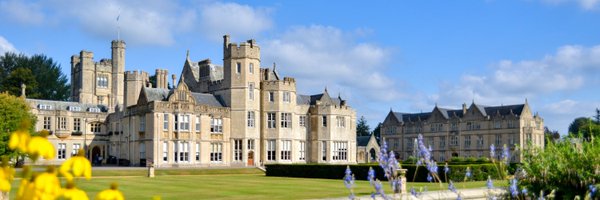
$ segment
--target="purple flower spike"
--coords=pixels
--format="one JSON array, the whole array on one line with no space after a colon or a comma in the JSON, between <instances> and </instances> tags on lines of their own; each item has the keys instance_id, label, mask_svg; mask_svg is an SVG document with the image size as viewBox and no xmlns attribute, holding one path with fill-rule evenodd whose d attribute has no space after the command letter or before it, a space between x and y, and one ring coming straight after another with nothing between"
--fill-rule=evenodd
<instances>
[{"instance_id":1,"label":"purple flower spike","mask_svg":"<svg viewBox=\"0 0 600 200\"><path fill-rule=\"evenodd\" d=\"M494 159L495 157L495 148L494 144L491 144L490 147L490 155L491 159Z\"/></svg>"},{"instance_id":2,"label":"purple flower spike","mask_svg":"<svg viewBox=\"0 0 600 200\"><path fill-rule=\"evenodd\" d=\"M517 184L517 180L513 178L510 182L511 182L510 187L509 185L509 190L512 196L512 197L516 197L519 193Z\"/></svg>"},{"instance_id":3,"label":"purple flower spike","mask_svg":"<svg viewBox=\"0 0 600 200\"><path fill-rule=\"evenodd\" d=\"M488 176L487 184L486 184L488 188L489 189L493 189L494 188L493 183L493 182L490 176Z\"/></svg>"},{"instance_id":4,"label":"purple flower spike","mask_svg":"<svg viewBox=\"0 0 600 200\"><path fill-rule=\"evenodd\" d=\"M456 193L457 191L452 181L450 180L449 182L448 189L453 192Z\"/></svg>"},{"instance_id":5,"label":"purple flower spike","mask_svg":"<svg viewBox=\"0 0 600 200\"><path fill-rule=\"evenodd\" d=\"M505 146L504 144L503 149L502 156L502 160L508 164L509 162L510 154L509 156L510 152L509 154L509 149L506 144Z\"/></svg>"}]
</instances>

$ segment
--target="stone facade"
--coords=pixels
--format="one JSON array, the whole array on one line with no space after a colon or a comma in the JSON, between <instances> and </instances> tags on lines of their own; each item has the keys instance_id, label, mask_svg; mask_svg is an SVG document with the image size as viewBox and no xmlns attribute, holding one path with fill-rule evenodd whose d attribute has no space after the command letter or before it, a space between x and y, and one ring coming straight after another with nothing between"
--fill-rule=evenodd
<instances>
[{"instance_id":1,"label":"stone facade","mask_svg":"<svg viewBox=\"0 0 600 200\"><path fill-rule=\"evenodd\" d=\"M532 113L526 100L525 104L498 106L484 106L473 103L468 107L464 103L462 109L444 109L436 106L432 112L420 113L403 113L390 111L385 119L381 130L382 138L387 144L389 149L395 151L397 156L401 159L405 159L416 154L416 139L419 133L423 135L425 145L432 148L432 156L435 160L444 162L452 157L490 157L490 145L494 144L496 148L496 156L500 159L502 147L506 145L510 148L511 162L519 162L521 154L514 149L516 145L523 147L530 141L537 146L544 147L544 130L543 119L536 114Z\"/></svg>"},{"instance_id":2,"label":"stone facade","mask_svg":"<svg viewBox=\"0 0 600 200\"><path fill-rule=\"evenodd\" d=\"M38 118L36 130L48 129L53 133L49 138L62 156L53 163L59 163L72 154L59 151L74 152L79 148L85 149L88 157L94 162L100 157L104 158L102 162L117 161L123 165L146 165L150 163L157 167L253 166L269 163L332 163L349 164L356 163L356 112L339 97L331 97L325 88L324 93L313 95L303 95L296 92L295 78L280 77L274 64L273 69L260 67L260 48L253 39L239 44L229 42L229 36L224 36L223 53L223 66L213 65L209 59L193 62L187 54L178 82L175 75L171 76L173 88L169 88L168 71L156 69L156 82L153 86L146 71L125 71L125 41L112 41L112 58L93 62L93 52L83 51L72 57L72 102L64 102L27 99Z\"/></svg>"}]
</instances>

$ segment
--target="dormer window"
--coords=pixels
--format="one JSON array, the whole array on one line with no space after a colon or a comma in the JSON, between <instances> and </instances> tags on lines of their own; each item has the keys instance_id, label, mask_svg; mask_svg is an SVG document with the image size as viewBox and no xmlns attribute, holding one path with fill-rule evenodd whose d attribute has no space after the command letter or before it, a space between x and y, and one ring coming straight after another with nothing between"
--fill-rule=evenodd
<instances>
[{"instance_id":1,"label":"dormer window","mask_svg":"<svg viewBox=\"0 0 600 200\"><path fill-rule=\"evenodd\" d=\"M81 107L77 106L69 106L68 109L70 111L81 111Z\"/></svg>"},{"instance_id":2,"label":"dormer window","mask_svg":"<svg viewBox=\"0 0 600 200\"><path fill-rule=\"evenodd\" d=\"M90 107L89 109L88 107L88 112L101 112L100 108L94 107Z\"/></svg>"},{"instance_id":3,"label":"dormer window","mask_svg":"<svg viewBox=\"0 0 600 200\"><path fill-rule=\"evenodd\" d=\"M38 107L39 109L44 110L51 110L52 108L52 106L51 105L43 104L39 104Z\"/></svg>"}]
</instances>

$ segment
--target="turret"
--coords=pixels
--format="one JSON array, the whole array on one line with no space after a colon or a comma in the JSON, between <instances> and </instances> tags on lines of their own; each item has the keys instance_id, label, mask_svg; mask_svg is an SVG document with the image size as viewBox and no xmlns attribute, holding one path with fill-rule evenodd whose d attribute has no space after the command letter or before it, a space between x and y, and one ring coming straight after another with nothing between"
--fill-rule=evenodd
<instances>
[{"instance_id":1,"label":"turret","mask_svg":"<svg viewBox=\"0 0 600 200\"><path fill-rule=\"evenodd\" d=\"M118 105L123 103L124 99L124 80L125 58L125 48L126 46L124 40L113 40L111 44L112 56L112 84L111 97L115 99L113 101Z\"/></svg>"}]
</instances>

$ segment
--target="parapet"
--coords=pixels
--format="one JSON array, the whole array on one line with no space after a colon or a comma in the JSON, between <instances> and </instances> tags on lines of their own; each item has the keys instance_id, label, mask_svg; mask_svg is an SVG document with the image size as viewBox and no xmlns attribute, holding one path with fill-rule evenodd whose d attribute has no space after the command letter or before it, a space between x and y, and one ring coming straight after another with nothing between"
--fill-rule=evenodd
<instances>
[{"instance_id":1,"label":"parapet","mask_svg":"<svg viewBox=\"0 0 600 200\"><path fill-rule=\"evenodd\" d=\"M248 40L239 44L235 43L230 43L229 40L229 36L227 35L225 36L224 37L224 57L225 59L230 58L247 58L247 57L251 58L260 59L260 47L259 47L254 39Z\"/></svg>"},{"instance_id":2,"label":"parapet","mask_svg":"<svg viewBox=\"0 0 600 200\"><path fill-rule=\"evenodd\" d=\"M93 59L94 53L90 51L82 50L80 53L80 57L84 59Z\"/></svg>"},{"instance_id":3,"label":"parapet","mask_svg":"<svg viewBox=\"0 0 600 200\"><path fill-rule=\"evenodd\" d=\"M125 74L125 80L128 81L133 81L135 80L140 81L147 80L149 76L148 77L148 73L143 71L134 70L132 71L126 71Z\"/></svg>"},{"instance_id":4,"label":"parapet","mask_svg":"<svg viewBox=\"0 0 600 200\"><path fill-rule=\"evenodd\" d=\"M111 43L111 47L114 48L125 48L126 45L124 41L122 40L113 40Z\"/></svg>"}]
</instances>

